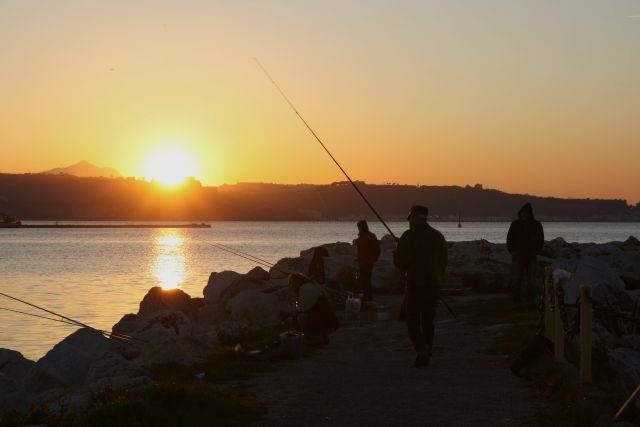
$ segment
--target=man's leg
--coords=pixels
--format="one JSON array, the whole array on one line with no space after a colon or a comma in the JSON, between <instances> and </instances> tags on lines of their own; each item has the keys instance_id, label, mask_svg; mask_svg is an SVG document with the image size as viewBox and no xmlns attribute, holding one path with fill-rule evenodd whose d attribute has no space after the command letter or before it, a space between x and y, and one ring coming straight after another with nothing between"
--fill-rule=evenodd
<instances>
[{"instance_id":1,"label":"man's leg","mask_svg":"<svg viewBox=\"0 0 640 427\"><path fill-rule=\"evenodd\" d=\"M434 323L438 300L438 289L428 289L423 300L423 306L421 320L421 326L425 342L425 352L428 358L430 359L432 353L434 336Z\"/></svg>"},{"instance_id":2,"label":"man's leg","mask_svg":"<svg viewBox=\"0 0 640 427\"><path fill-rule=\"evenodd\" d=\"M537 261L536 256L531 256L523 260L523 276L524 292L524 296L527 302L533 302L534 296L534 286L535 276Z\"/></svg>"},{"instance_id":3,"label":"man's leg","mask_svg":"<svg viewBox=\"0 0 640 427\"><path fill-rule=\"evenodd\" d=\"M422 301L421 303L420 293L415 290L408 290L406 299L407 309L406 323L409 337L416 352L424 351L425 345L425 339L421 327Z\"/></svg>"},{"instance_id":4,"label":"man's leg","mask_svg":"<svg viewBox=\"0 0 640 427\"><path fill-rule=\"evenodd\" d=\"M363 301L372 301L372 289L371 282L372 272L373 266L364 266L360 265L360 272L361 288L363 292Z\"/></svg>"},{"instance_id":5,"label":"man's leg","mask_svg":"<svg viewBox=\"0 0 640 427\"><path fill-rule=\"evenodd\" d=\"M512 287L513 299L515 303L520 303L522 300L522 290L523 274L524 272L522 260L519 256L512 256L512 280L511 285Z\"/></svg>"}]
</instances>

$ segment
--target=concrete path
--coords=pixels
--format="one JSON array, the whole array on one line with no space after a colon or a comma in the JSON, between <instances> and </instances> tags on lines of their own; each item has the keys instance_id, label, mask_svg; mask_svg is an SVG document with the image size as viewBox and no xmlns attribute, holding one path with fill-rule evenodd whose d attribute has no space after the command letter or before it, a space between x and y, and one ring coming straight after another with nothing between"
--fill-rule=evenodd
<instances>
[{"instance_id":1,"label":"concrete path","mask_svg":"<svg viewBox=\"0 0 640 427\"><path fill-rule=\"evenodd\" d=\"M365 321L355 325L345 325L331 337L331 344L314 355L304 358L276 371L248 380L249 391L268 404L269 412L257 425L264 426L520 426L536 425L535 415L546 411L546 405L540 391L528 386L510 372L510 359L485 352L493 333L476 326L454 321L441 308L438 317L435 347L431 366L417 369L411 366L415 355L409 344L404 324L396 321Z\"/></svg>"}]
</instances>

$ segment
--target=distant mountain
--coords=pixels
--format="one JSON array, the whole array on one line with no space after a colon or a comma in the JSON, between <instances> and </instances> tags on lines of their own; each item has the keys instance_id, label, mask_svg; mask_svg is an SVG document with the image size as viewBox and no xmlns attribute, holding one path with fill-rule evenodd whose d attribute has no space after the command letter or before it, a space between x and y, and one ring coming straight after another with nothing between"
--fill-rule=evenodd
<instances>
[{"instance_id":1,"label":"distant mountain","mask_svg":"<svg viewBox=\"0 0 640 427\"><path fill-rule=\"evenodd\" d=\"M86 161L82 161L67 167L56 168L41 173L45 174L50 174L54 175L63 174L71 175L79 177L101 177L114 178L121 177L121 174L115 169L108 167L98 167Z\"/></svg>"}]
</instances>

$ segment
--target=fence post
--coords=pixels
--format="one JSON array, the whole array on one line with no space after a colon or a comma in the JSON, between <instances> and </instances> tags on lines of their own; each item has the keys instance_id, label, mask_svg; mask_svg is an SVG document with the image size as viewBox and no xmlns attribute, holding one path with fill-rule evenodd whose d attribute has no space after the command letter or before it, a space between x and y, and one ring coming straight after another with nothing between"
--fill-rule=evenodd
<instances>
[{"instance_id":1,"label":"fence post","mask_svg":"<svg viewBox=\"0 0 640 427\"><path fill-rule=\"evenodd\" d=\"M559 281L556 285L552 279L552 284L554 307L553 317L554 331L553 339L554 345L554 357L555 361L560 362L564 361L565 345L565 338L564 323L562 319L562 311L560 307L565 301L559 301L557 289L563 286L563 282Z\"/></svg>"},{"instance_id":2,"label":"fence post","mask_svg":"<svg viewBox=\"0 0 640 427\"><path fill-rule=\"evenodd\" d=\"M544 274L544 285L543 294L544 302L543 306L544 312L543 314L544 318L544 334L549 340L553 341L554 337L554 326L553 324L554 318L551 311L551 303L553 300L548 296L552 295L553 290L552 269L549 267L545 267Z\"/></svg>"},{"instance_id":3,"label":"fence post","mask_svg":"<svg viewBox=\"0 0 640 427\"><path fill-rule=\"evenodd\" d=\"M590 300L591 288L589 285L581 285L580 290L580 374L580 378L583 383L592 383L592 305Z\"/></svg>"}]
</instances>

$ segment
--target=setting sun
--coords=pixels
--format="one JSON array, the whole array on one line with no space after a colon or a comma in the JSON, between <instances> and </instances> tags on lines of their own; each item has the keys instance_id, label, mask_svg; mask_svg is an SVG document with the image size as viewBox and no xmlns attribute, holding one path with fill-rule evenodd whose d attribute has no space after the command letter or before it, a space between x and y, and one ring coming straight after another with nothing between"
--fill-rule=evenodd
<instances>
[{"instance_id":1,"label":"setting sun","mask_svg":"<svg viewBox=\"0 0 640 427\"><path fill-rule=\"evenodd\" d=\"M179 184L187 177L195 177L197 174L197 167L195 162L191 156L182 150L178 149L165 149L167 150L158 151L152 154L147 161L144 170L144 175L147 179L157 181L164 185L171 186Z\"/></svg>"}]
</instances>

